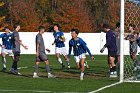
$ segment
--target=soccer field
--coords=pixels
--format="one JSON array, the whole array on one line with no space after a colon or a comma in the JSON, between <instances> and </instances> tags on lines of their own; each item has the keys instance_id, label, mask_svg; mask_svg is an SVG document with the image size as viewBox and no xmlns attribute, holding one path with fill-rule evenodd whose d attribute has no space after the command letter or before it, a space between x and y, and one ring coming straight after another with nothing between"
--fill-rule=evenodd
<instances>
[{"instance_id":1,"label":"soccer field","mask_svg":"<svg viewBox=\"0 0 140 93\"><path fill-rule=\"evenodd\" d=\"M21 55L21 57L20 61L18 65L20 68L19 67L19 72L23 74L22 76L18 76L10 74L8 71L10 68L12 62L10 58L7 55L7 72L3 73L4 72L0 72L0 93L55 93L74 92L86 93L89 92L96 90L101 87L103 87L107 85L115 83L119 81L119 78L109 78L108 73L108 67L106 59L107 59L107 56L103 56L99 55L95 56L95 60L93 63L89 57L87 57L87 59L90 69L86 69L84 79L85 80L81 81L79 79L80 71L76 69L76 66L72 56L71 59L71 69L69 70L66 69L62 70L60 65L57 61L54 55L49 55L48 57L50 61L51 72L57 76L57 78L53 79L49 79L45 76L47 76L44 63L41 63L39 69L39 74L40 78L32 78L32 77L34 70L35 59L35 55ZM97 93L140 93L140 83L124 83L108 88ZM2 68L1 65L0 68Z\"/></svg>"}]
</instances>

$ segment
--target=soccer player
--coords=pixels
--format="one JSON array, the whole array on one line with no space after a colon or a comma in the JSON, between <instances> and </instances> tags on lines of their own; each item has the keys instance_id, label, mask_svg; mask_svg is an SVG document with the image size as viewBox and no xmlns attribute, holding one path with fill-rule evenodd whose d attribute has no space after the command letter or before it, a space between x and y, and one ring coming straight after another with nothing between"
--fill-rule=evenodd
<instances>
[{"instance_id":1,"label":"soccer player","mask_svg":"<svg viewBox=\"0 0 140 93\"><path fill-rule=\"evenodd\" d=\"M12 38L13 49L12 50L14 54L14 60L12 66L12 68L10 70L11 73L16 75L20 75L22 74L18 72L17 69L17 64L19 60L20 56L20 44L24 49L28 49L27 46L23 45L22 41L20 39L18 31L20 30L20 25L19 24L15 24L14 27L15 30L13 31Z\"/></svg>"},{"instance_id":2,"label":"soccer player","mask_svg":"<svg viewBox=\"0 0 140 93\"><path fill-rule=\"evenodd\" d=\"M55 51L56 57L58 61L62 66L62 68L63 70L65 66L60 57L60 55L61 53L64 57L67 64L67 68L70 69L70 66L67 54L67 52L64 42L65 42L65 38L63 33L64 32L60 31L60 26L58 24L54 24L53 29L54 27L54 31L53 35L55 39L53 43L51 44L54 45L55 43Z\"/></svg>"},{"instance_id":3,"label":"soccer player","mask_svg":"<svg viewBox=\"0 0 140 93\"><path fill-rule=\"evenodd\" d=\"M49 61L45 52L45 50L44 41L42 36L45 31L45 27L41 26L40 25L38 29L39 31L39 32L36 36L36 42L35 40L36 44L36 59L35 70L33 76L33 78L37 78L40 76L37 75L38 71L38 67L41 61L44 61L46 65L46 70L48 74L48 78L55 78L55 76L54 75L50 73ZM50 52L49 48L48 50L47 48L46 51Z\"/></svg>"},{"instance_id":4,"label":"soccer player","mask_svg":"<svg viewBox=\"0 0 140 93\"><path fill-rule=\"evenodd\" d=\"M12 59L13 60L14 60L14 56L12 50L13 46L12 45L12 33L10 33L10 30L8 26L4 28L5 32L6 33L2 33L0 36L1 39L2 37L2 48L1 52L2 60L2 65L3 67L1 71L4 72L6 71L6 58L5 58L8 53L9 55Z\"/></svg>"},{"instance_id":5,"label":"soccer player","mask_svg":"<svg viewBox=\"0 0 140 93\"><path fill-rule=\"evenodd\" d=\"M129 29L130 33L124 38L127 40L129 40L130 44L130 56L134 63L134 67L137 67L139 65L137 59L136 55L137 51L137 44L138 34L135 30L135 25L133 24L129 24Z\"/></svg>"},{"instance_id":6,"label":"soccer player","mask_svg":"<svg viewBox=\"0 0 140 93\"><path fill-rule=\"evenodd\" d=\"M114 31L111 30L108 24L103 24L103 28L106 33L107 31L106 36L106 43L102 49L100 50L101 54L107 46L108 50L108 62L110 69L110 77L117 77L117 75L116 66L114 60L115 62L115 59L117 52L116 40L116 36L114 32Z\"/></svg>"},{"instance_id":7,"label":"soccer player","mask_svg":"<svg viewBox=\"0 0 140 93\"><path fill-rule=\"evenodd\" d=\"M91 58L94 60L94 58L91 53L86 44L79 36L78 38L79 31L76 29L72 29L71 32L72 39L69 41L69 52L68 56L70 59L71 52L73 47L74 58L76 62L77 68L81 70L80 79L81 80L83 80L84 73L85 67L84 69L84 64L86 57L86 52L88 52Z\"/></svg>"},{"instance_id":8,"label":"soccer player","mask_svg":"<svg viewBox=\"0 0 140 93\"><path fill-rule=\"evenodd\" d=\"M120 22L116 23L116 30L115 28L116 36L116 41L117 49L117 53L116 58L117 56L117 62L120 63L120 23L118 23Z\"/></svg>"}]
</instances>

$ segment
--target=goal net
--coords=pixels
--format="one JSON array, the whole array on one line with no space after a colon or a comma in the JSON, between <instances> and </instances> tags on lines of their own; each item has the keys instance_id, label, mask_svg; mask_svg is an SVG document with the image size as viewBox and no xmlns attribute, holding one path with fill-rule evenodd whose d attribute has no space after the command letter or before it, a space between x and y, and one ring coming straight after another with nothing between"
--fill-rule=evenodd
<instances>
[{"instance_id":1,"label":"goal net","mask_svg":"<svg viewBox=\"0 0 140 93\"><path fill-rule=\"evenodd\" d=\"M129 24L133 24L136 25L136 29L139 33L140 27L140 0L125 0L124 9L124 15L125 13L124 18L125 16L124 22L125 28L124 26L125 32L127 32ZM124 74L122 75L124 75L123 79L125 79L123 80L129 82L133 81L131 82L136 81L140 81L140 68L138 67L134 67L134 63L130 57L128 53L126 57L126 55L125 53L124 60L124 72L123 70ZM140 60L140 55L137 54L137 59L139 63ZM129 49L126 49L124 46L124 51L129 51ZM138 47L138 52L140 52L139 49ZM130 41L126 41L124 42L128 42ZM128 46L130 45L128 44L127 44Z\"/></svg>"}]
</instances>

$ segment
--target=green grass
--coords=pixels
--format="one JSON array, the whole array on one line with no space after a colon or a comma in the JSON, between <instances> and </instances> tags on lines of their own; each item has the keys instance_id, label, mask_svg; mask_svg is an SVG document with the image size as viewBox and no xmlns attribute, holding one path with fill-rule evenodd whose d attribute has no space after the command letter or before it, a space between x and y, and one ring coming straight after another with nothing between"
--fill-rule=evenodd
<instances>
[{"instance_id":1,"label":"green grass","mask_svg":"<svg viewBox=\"0 0 140 93\"><path fill-rule=\"evenodd\" d=\"M119 79L117 78L109 78L108 73L108 66L106 61L107 57L108 56L95 56L95 60L93 63L89 57L87 57L87 60L90 66L90 69L86 69L84 79L85 80L81 81L79 79L80 72L76 67L75 63L72 56L71 59L71 69L69 70L66 69L62 70L60 65L57 61L54 55L48 55L49 60L50 62L51 72L55 74L58 77L54 79L48 79L47 76L45 68L45 64L43 63L40 64L39 73L40 78L35 79L33 78L32 77L34 70L33 65L34 67L35 61L35 55L21 55L21 58L19 63L18 64L19 67L23 67L27 66L29 68L23 68L18 71L23 74L22 76L18 76L10 74L9 74L7 70L7 73L0 72L0 93L33 93L33 91L31 92L30 90L35 90L34 92L37 90L43 91L47 91L52 93L71 92L75 92L86 93L97 89L106 85L108 85L119 81ZM124 84L117 85L113 87L106 89L98 93L131 93L136 92L134 93L139 93L140 89L140 83L122 83ZM10 58L7 55L7 68L9 71L12 62ZM14 90L18 90L19 91L14 91ZM1 65L0 68L2 68ZM10 90L12 91L7 91Z\"/></svg>"}]
</instances>

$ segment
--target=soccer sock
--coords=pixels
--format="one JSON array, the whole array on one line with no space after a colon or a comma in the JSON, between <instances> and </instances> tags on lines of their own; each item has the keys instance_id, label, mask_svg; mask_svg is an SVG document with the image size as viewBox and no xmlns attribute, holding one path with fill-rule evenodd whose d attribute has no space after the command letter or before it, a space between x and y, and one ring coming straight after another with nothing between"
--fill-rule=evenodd
<instances>
[{"instance_id":1,"label":"soccer sock","mask_svg":"<svg viewBox=\"0 0 140 93\"><path fill-rule=\"evenodd\" d=\"M62 63L62 62L61 58L58 58L58 61L61 65Z\"/></svg>"},{"instance_id":2,"label":"soccer sock","mask_svg":"<svg viewBox=\"0 0 140 93\"><path fill-rule=\"evenodd\" d=\"M17 62L18 61L14 60L12 67L14 70L17 70Z\"/></svg>"},{"instance_id":3,"label":"soccer sock","mask_svg":"<svg viewBox=\"0 0 140 93\"><path fill-rule=\"evenodd\" d=\"M134 67L138 66L139 65L137 60L135 60L134 63Z\"/></svg>"},{"instance_id":4,"label":"soccer sock","mask_svg":"<svg viewBox=\"0 0 140 93\"><path fill-rule=\"evenodd\" d=\"M83 77L84 76L84 72L81 72L80 78L81 77Z\"/></svg>"},{"instance_id":5,"label":"soccer sock","mask_svg":"<svg viewBox=\"0 0 140 93\"><path fill-rule=\"evenodd\" d=\"M69 61L66 61L67 65L69 66L70 65Z\"/></svg>"},{"instance_id":6,"label":"soccer sock","mask_svg":"<svg viewBox=\"0 0 140 93\"><path fill-rule=\"evenodd\" d=\"M38 73L38 67L40 66L36 65L35 66L34 72Z\"/></svg>"},{"instance_id":7,"label":"soccer sock","mask_svg":"<svg viewBox=\"0 0 140 93\"><path fill-rule=\"evenodd\" d=\"M46 70L49 74L50 73L50 69L49 65L46 65Z\"/></svg>"},{"instance_id":8,"label":"soccer sock","mask_svg":"<svg viewBox=\"0 0 140 93\"><path fill-rule=\"evenodd\" d=\"M113 72L117 71L116 70L116 66L112 67Z\"/></svg>"},{"instance_id":9,"label":"soccer sock","mask_svg":"<svg viewBox=\"0 0 140 93\"><path fill-rule=\"evenodd\" d=\"M6 61L5 57L2 57L2 62L3 68L6 68Z\"/></svg>"},{"instance_id":10,"label":"soccer sock","mask_svg":"<svg viewBox=\"0 0 140 93\"><path fill-rule=\"evenodd\" d=\"M110 72L113 72L113 68L110 68Z\"/></svg>"}]
</instances>

